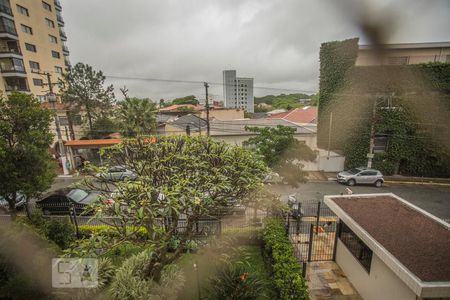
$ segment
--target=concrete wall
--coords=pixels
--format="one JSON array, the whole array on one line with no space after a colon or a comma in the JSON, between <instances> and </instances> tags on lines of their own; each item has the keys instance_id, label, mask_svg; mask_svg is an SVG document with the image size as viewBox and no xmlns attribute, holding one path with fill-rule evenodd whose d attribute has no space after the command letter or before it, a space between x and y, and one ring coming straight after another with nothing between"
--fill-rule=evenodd
<instances>
[{"instance_id":1,"label":"concrete wall","mask_svg":"<svg viewBox=\"0 0 450 300\"><path fill-rule=\"evenodd\" d=\"M370 273L368 273L340 240L337 241L336 262L342 269L356 289L365 300L416 300L416 296L411 289L392 272L375 254L373 255Z\"/></svg>"}]
</instances>

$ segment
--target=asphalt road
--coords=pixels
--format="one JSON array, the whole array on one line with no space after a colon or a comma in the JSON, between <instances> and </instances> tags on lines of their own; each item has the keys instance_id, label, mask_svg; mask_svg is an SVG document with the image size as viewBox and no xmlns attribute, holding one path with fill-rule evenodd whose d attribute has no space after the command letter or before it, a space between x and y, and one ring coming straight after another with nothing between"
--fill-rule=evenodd
<instances>
[{"instance_id":1,"label":"asphalt road","mask_svg":"<svg viewBox=\"0 0 450 300\"><path fill-rule=\"evenodd\" d=\"M380 188L369 186L355 186L350 188L354 194L387 193L394 193L409 202L450 223L450 186L423 185L403 184L397 184L389 183ZM269 187L279 195L288 195L299 192L301 200L306 200L323 199L323 195L337 195L341 193L346 193L347 186L333 182L310 182L301 184L299 188L295 188L285 185L273 185ZM64 179L58 178L52 186L51 190L63 188L81 179Z\"/></svg>"},{"instance_id":2,"label":"asphalt road","mask_svg":"<svg viewBox=\"0 0 450 300\"><path fill-rule=\"evenodd\" d=\"M391 184L391 183L379 188L371 186L355 186L350 188L354 194L389 193L393 193L407 201L450 223L450 186L399 184ZM310 182L300 185L299 189L284 185L278 185L269 187L279 195L287 195L299 192L301 200L306 200L323 199L323 195L338 195L342 193L346 194L346 185L339 184L336 182Z\"/></svg>"}]
</instances>

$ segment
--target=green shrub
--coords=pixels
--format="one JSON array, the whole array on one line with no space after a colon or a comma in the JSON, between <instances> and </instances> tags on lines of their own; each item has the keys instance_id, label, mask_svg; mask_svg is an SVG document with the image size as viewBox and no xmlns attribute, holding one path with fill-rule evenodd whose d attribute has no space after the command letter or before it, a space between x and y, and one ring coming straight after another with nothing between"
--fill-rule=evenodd
<instances>
[{"instance_id":1,"label":"green shrub","mask_svg":"<svg viewBox=\"0 0 450 300\"><path fill-rule=\"evenodd\" d=\"M89 237L94 234L98 234L105 235L111 237L118 237L119 235L115 227L107 225L83 225L79 226L79 232L81 236L85 237ZM137 237L141 240L146 240L148 236L147 231L145 227L141 227L135 233ZM130 233L135 231L135 228L134 228L130 226L128 227L127 228L127 232Z\"/></svg>"},{"instance_id":2,"label":"green shrub","mask_svg":"<svg viewBox=\"0 0 450 300\"><path fill-rule=\"evenodd\" d=\"M257 299L263 291L266 283L258 277L255 273L250 271L250 266L245 262L227 262L222 265L215 276L210 281L210 285L207 291L206 299L228 299L232 300L237 299L241 299L248 300Z\"/></svg>"},{"instance_id":3,"label":"green shrub","mask_svg":"<svg viewBox=\"0 0 450 300\"><path fill-rule=\"evenodd\" d=\"M287 236L282 222L277 219L266 219L266 226L263 232L264 247L266 259L268 259L271 265L273 274L274 284L279 295L279 299L299 299L297 300L309 299L309 295L307 291L307 287L305 282L301 275L301 267L294 254L294 251L292 245Z\"/></svg>"},{"instance_id":4,"label":"green shrub","mask_svg":"<svg viewBox=\"0 0 450 300\"><path fill-rule=\"evenodd\" d=\"M46 222L44 229L45 235L49 240L54 242L62 249L68 248L71 243L75 240L75 235L74 237L75 232L74 227L68 219L59 220L57 219L51 219Z\"/></svg>"}]
</instances>

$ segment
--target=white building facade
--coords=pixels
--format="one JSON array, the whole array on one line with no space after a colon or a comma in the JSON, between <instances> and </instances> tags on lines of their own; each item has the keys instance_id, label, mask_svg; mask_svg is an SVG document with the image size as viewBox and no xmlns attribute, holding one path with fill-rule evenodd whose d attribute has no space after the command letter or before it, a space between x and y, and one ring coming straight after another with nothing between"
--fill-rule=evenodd
<instances>
[{"instance_id":1,"label":"white building facade","mask_svg":"<svg viewBox=\"0 0 450 300\"><path fill-rule=\"evenodd\" d=\"M254 82L253 78L237 77L236 70L223 70L223 86L224 106L227 108L240 108L252 113L254 112L254 105L253 82Z\"/></svg>"}]
</instances>

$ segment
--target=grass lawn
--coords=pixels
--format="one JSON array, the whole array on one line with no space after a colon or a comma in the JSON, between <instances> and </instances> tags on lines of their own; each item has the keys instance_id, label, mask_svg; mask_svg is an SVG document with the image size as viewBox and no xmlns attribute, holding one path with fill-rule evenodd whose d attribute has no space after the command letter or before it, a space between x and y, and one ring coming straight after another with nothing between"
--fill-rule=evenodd
<instances>
[{"instance_id":1,"label":"grass lawn","mask_svg":"<svg viewBox=\"0 0 450 300\"><path fill-rule=\"evenodd\" d=\"M209 278L215 275L216 268L216 264L224 253L211 253L207 250L194 254L186 254L178 260L178 264L182 269L186 278L185 288L179 297L179 299L192 300L199 299L198 292L200 286L200 293L205 293L205 289L208 285ZM275 299L276 295L271 283L271 276L264 263L260 246L240 246L239 251L240 255L234 259L239 260L247 259L250 265L249 272L255 273L260 279L266 281L267 285L260 297L257 299ZM193 266L194 262L198 267L198 271L197 273Z\"/></svg>"}]
</instances>

